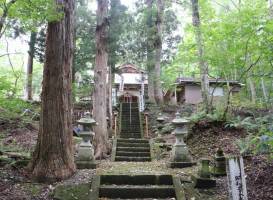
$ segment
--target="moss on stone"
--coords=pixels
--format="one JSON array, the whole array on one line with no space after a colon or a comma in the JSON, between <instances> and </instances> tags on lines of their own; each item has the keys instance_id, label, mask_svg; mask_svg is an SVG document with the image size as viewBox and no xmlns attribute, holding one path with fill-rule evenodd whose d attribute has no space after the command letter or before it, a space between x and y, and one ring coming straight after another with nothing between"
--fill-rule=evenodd
<instances>
[{"instance_id":1,"label":"moss on stone","mask_svg":"<svg viewBox=\"0 0 273 200\"><path fill-rule=\"evenodd\" d=\"M57 200L86 200L90 199L88 197L90 189L90 184L80 184L78 185L61 185L56 187L54 191L54 199Z\"/></svg>"}]
</instances>

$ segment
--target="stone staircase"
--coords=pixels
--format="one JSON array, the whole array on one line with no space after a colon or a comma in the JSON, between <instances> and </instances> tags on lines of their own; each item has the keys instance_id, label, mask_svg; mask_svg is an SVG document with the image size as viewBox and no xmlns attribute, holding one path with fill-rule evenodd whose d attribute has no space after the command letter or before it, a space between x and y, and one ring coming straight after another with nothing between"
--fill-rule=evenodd
<instances>
[{"instance_id":1,"label":"stone staircase","mask_svg":"<svg viewBox=\"0 0 273 200\"><path fill-rule=\"evenodd\" d=\"M117 161L140 162L151 161L150 144L148 139L142 139L140 123L139 109L137 103L123 103L122 106L121 121L121 125L120 138L114 141L113 150L113 161Z\"/></svg>"},{"instance_id":2,"label":"stone staircase","mask_svg":"<svg viewBox=\"0 0 273 200\"><path fill-rule=\"evenodd\" d=\"M93 191L93 194L98 194L99 198L106 199L166 199L164 200L171 199L178 199L180 200L179 196L181 196L181 191L177 190L176 183L180 182L170 175L133 175L135 176L127 175L102 175L98 177L92 185L97 185L98 191Z\"/></svg>"},{"instance_id":3,"label":"stone staircase","mask_svg":"<svg viewBox=\"0 0 273 200\"><path fill-rule=\"evenodd\" d=\"M122 105L121 122L121 126L120 137L123 138L141 138L140 119L139 115L139 111L138 104L136 103L123 103Z\"/></svg>"}]
</instances>

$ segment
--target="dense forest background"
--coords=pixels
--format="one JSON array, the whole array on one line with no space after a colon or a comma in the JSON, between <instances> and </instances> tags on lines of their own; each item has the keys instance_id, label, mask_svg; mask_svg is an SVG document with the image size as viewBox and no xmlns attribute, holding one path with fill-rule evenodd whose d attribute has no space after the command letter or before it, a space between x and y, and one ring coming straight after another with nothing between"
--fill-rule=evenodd
<instances>
[{"instance_id":1,"label":"dense forest background","mask_svg":"<svg viewBox=\"0 0 273 200\"><path fill-rule=\"evenodd\" d=\"M229 80L237 80L244 84L243 91L240 97L245 103L260 106L268 106L272 105L272 14L272 1L213 1L203 0L198 3L200 8L201 30L203 41L203 58L209 70L209 78L221 78ZM46 20L60 17L50 9L50 0L47 7L41 6L39 1L33 5L39 12L33 13L30 6L22 0L22 5L14 6L6 5L3 0L2 4L2 14L5 18L1 32L1 55L0 59L1 81L1 97L7 96L26 97L27 68L30 64L30 57L33 57L33 73L32 78L33 96L37 99L41 91L41 87L45 42ZM164 8L162 31L162 42L161 75L164 90L173 89L172 84L178 76L187 76L196 77L200 76L198 65L197 45L195 39L195 30L191 18L191 5L189 1L173 2L166 1ZM109 65L114 73L119 65L127 62L131 62L145 69L147 68L147 52L149 52L149 41L153 40L153 28L147 29L147 18L155 21L157 16L156 5L153 5L151 12L146 9L145 2L131 2L126 6L119 1L114 1L110 4L109 19ZM73 67L73 76L75 83L80 73L81 81L88 82L92 81L92 72L95 60L95 31L96 15L94 2L79 0L76 4L76 34L75 39L76 43L75 56ZM77 92L86 92L90 89L75 87ZM25 9L30 9L30 15L26 15ZM5 7L9 8L5 14Z\"/></svg>"}]
</instances>

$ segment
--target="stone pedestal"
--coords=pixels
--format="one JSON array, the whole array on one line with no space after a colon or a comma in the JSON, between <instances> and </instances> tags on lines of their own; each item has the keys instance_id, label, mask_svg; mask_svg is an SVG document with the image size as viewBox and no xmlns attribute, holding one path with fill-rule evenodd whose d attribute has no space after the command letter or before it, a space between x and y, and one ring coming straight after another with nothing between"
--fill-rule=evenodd
<instances>
[{"instance_id":1,"label":"stone pedestal","mask_svg":"<svg viewBox=\"0 0 273 200\"><path fill-rule=\"evenodd\" d=\"M210 178L210 173L209 166L210 160L206 159L202 159L201 161L201 165L199 170L198 175L197 177L193 176L192 175L192 179L196 188L209 188L216 187L216 180Z\"/></svg>"},{"instance_id":2,"label":"stone pedestal","mask_svg":"<svg viewBox=\"0 0 273 200\"><path fill-rule=\"evenodd\" d=\"M86 117L79 120L78 123L82 125L83 126L83 130L80 134L81 139L82 137L82 141L80 144L77 155L75 161L78 169L89 169L96 168L97 165L94 158L94 151L93 147L91 143L92 138L94 137L95 133L91 131L92 126L96 124L95 120L90 117L90 115L87 115Z\"/></svg>"},{"instance_id":3,"label":"stone pedestal","mask_svg":"<svg viewBox=\"0 0 273 200\"><path fill-rule=\"evenodd\" d=\"M161 132L164 126L163 123L165 120L165 119L162 114L163 113L159 113L158 118L155 120L159 123L157 127L158 131L158 137L162 137L162 136Z\"/></svg>"},{"instance_id":4,"label":"stone pedestal","mask_svg":"<svg viewBox=\"0 0 273 200\"><path fill-rule=\"evenodd\" d=\"M197 164L192 161L192 158L188 150L187 146L184 141L184 137L187 135L188 131L188 126L189 122L187 120L180 118L179 112L178 114L177 112L176 117L172 122L176 128L175 129L173 134L175 135L176 141L173 147L172 153L171 156L171 160L169 164L171 168L180 168L189 167L195 164Z\"/></svg>"},{"instance_id":5,"label":"stone pedestal","mask_svg":"<svg viewBox=\"0 0 273 200\"><path fill-rule=\"evenodd\" d=\"M225 176L226 174L226 159L224 155L223 150L220 148L219 148L216 153L215 158L214 156L215 165L212 170L212 174L215 176Z\"/></svg>"}]
</instances>

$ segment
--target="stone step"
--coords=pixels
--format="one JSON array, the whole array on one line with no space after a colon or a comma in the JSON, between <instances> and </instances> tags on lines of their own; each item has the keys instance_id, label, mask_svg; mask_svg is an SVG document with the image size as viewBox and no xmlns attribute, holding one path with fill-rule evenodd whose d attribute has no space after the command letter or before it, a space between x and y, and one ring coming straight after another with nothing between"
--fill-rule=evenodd
<instances>
[{"instance_id":1,"label":"stone step","mask_svg":"<svg viewBox=\"0 0 273 200\"><path fill-rule=\"evenodd\" d=\"M120 135L121 138L130 139L140 139L141 137L141 135L139 134L135 135L137 134L131 135L133 134L124 134Z\"/></svg>"},{"instance_id":2,"label":"stone step","mask_svg":"<svg viewBox=\"0 0 273 200\"><path fill-rule=\"evenodd\" d=\"M124 133L140 133L140 131L141 133L140 128L131 128L125 127L121 129L121 132Z\"/></svg>"},{"instance_id":3,"label":"stone step","mask_svg":"<svg viewBox=\"0 0 273 200\"><path fill-rule=\"evenodd\" d=\"M118 142L117 145L119 147L148 147L151 145L148 143L130 143L122 142Z\"/></svg>"},{"instance_id":4,"label":"stone step","mask_svg":"<svg viewBox=\"0 0 273 200\"><path fill-rule=\"evenodd\" d=\"M120 138L129 139L138 139L142 138L141 134L140 133L138 134L122 134L121 133Z\"/></svg>"},{"instance_id":5,"label":"stone step","mask_svg":"<svg viewBox=\"0 0 273 200\"><path fill-rule=\"evenodd\" d=\"M147 147L117 147L117 151L121 151L132 152L150 152L150 146L149 148Z\"/></svg>"},{"instance_id":6,"label":"stone step","mask_svg":"<svg viewBox=\"0 0 273 200\"><path fill-rule=\"evenodd\" d=\"M137 126L124 125L123 124L122 129L134 130L135 129L140 129L140 126L139 125Z\"/></svg>"},{"instance_id":7,"label":"stone step","mask_svg":"<svg viewBox=\"0 0 273 200\"><path fill-rule=\"evenodd\" d=\"M141 136L140 130L139 132L129 133L131 132L124 132L124 131L119 135L122 136Z\"/></svg>"},{"instance_id":8,"label":"stone step","mask_svg":"<svg viewBox=\"0 0 273 200\"><path fill-rule=\"evenodd\" d=\"M132 124L136 124L139 125L140 120L138 119L133 119L130 121L129 117L124 117L126 118L123 118L121 122L124 123Z\"/></svg>"},{"instance_id":9,"label":"stone step","mask_svg":"<svg viewBox=\"0 0 273 200\"><path fill-rule=\"evenodd\" d=\"M121 132L121 134L139 134L142 132L139 130L135 130L137 129L132 130L128 129L122 129Z\"/></svg>"},{"instance_id":10,"label":"stone step","mask_svg":"<svg viewBox=\"0 0 273 200\"><path fill-rule=\"evenodd\" d=\"M115 161L120 161L135 162L147 162L151 161L151 157L136 157L120 156L116 156L115 159Z\"/></svg>"},{"instance_id":11,"label":"stone step","mask_svg":"<svg viewBox=\"0 0 273 200\"><path fill-rule=\"evenodd\" d=\"M128 198L132 199L133 198L168 198L175 197L175 190L173 186L167 185L144 185L146 186L140 185L101 185L99 189L99 191L100 197L109 198L122 198L120 199Z\"/></svg>"},{"instance_id":12,"label":"stone step","mask_svg":"<svg viewBox=\"0 0 273 200\"><path fill-rule=\"evenodd\" d=\"M150 174L147 174L143 175L101 175L101 184L106 185L173 185L173 180L172 176L167 174L157 175Z\"/></svg>"},{"instance_id":13,"label":"stone step","mask_svg":"<svg viewBox=\"0 0 273 200\"><path fill-rule=\"evenodd\" d=\"M150 157L150 152L133 152L121 151L117 151L116 154L116 156L120 156L135 157Z\"/></svg>"},{"instance_id":14,"label":"stone step","mask_svg":"<svg viewBox=\"0 0 273 200\"><path fill-rule=\"evenodd\" d=\"M118 139L117 142L121 142L134 143L149 143L149 140L143 139Z\"/></svg>"}]
</instances>

